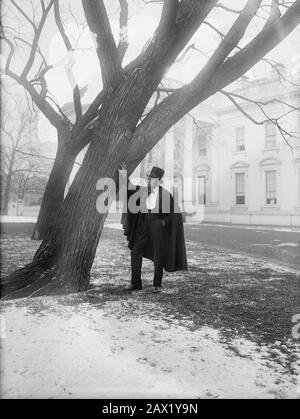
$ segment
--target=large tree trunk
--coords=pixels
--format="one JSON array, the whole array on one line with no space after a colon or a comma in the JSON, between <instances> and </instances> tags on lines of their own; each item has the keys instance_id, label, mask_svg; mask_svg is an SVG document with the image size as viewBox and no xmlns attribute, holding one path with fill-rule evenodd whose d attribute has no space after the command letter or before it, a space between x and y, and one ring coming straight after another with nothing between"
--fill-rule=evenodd
<instances>
[{"instance_id":1,"label":"large tree trunk","mask_svg":"<svg viewBox=\"0 0 300 419\"><path fill-rule=\"evenodd\" d=\"M40 246L32 262L5 279L1 286L1 296L9 295L10 299L32 295L69 293L85 290L89 287L90 272L107 213L99 214L95 204L100 193L96 189L96 184L100 178L114 178L117 182L118 169L128 150L131 134L126 123L119 118L115 111L108 111L103 114L103 123L91 143L83 163L75 178L60 210L54 226Z\"/></svg>"},{"instance_id":2,"label":"large tree trunk","mask_svg":"<svg viewBox=\"0 0 300 419\"><path fill-rule=\"evenodd\" d=\"M53 227L60 208L64 199L65 189L70 175L74 165L77 154L68 144L65 138L63 139L60 137L64 134L59 134L58 139L58 146L55 159L43 197L36 225L32 237L35 240L43 240L49 233Z\"/></svg>"},{"instance_id":3,"label":"large tree trunk","mask_svg":"<svg viewBox=\"0 0 300 419\"><path fill-rule=\"evenodd\" d=\"M134 132L147 104L164 75L164 66L159 64L165 56L167 46L164 42L161 52L151 50L138 64L137 68L129 68L120 80L119 84L103 104L98 115L97 127L81 167L76 176L52 226L48 231L34 258L33 262L10 275L1 285L1 295L13 298L51 294L77 292L89 288L90 272L107 213L99 214L95 204L100 193L95 189L99 179L106 178L117 180L120 163L126 160Z\"/></svg>"},{"instance_id":4,"label":"large tree trunk","mask_svg":"<svg viewBox=\"0 0 300 419\"><path fill-rule=\"evenodd\" d=\"M83 162L58 213L53 226L48 232L33 260L30 264L10 275L1 285L1 297L7 295L11 298L49 294L77 292L87 289L89 285L90 273L96 251L108 210L101 214L97 211L96 204L99 193L96 188L99 179L108 178L117 181L119 164L126 159L135 128L146 106L163 75L161 68L152 60L150 65L144 60L145 71L134 70L121 79L119 84L109 98L103 103L98 115L98 123Z\"/></svg>"}]
</instances>

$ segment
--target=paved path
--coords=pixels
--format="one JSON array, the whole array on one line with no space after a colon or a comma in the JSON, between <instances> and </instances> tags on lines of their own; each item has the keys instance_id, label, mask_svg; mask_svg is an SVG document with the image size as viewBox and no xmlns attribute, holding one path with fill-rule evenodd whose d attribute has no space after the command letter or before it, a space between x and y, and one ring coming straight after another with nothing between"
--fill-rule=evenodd
<instances>
[{"instance_id":1,"label":"paved path","mask_svg":"<svg viewBox=\"0 0 300 419\"><path fill-rule=\"evenodd\" d=\"M300 231L293 231L288 229L281 229L277 227L271 228L260 227L252 228L233 226L185 224L186 240L197 242L209 245L222 247L234 252L247 254L257 256L277 262L300 270Z\"/></svg>"}]
</instances>

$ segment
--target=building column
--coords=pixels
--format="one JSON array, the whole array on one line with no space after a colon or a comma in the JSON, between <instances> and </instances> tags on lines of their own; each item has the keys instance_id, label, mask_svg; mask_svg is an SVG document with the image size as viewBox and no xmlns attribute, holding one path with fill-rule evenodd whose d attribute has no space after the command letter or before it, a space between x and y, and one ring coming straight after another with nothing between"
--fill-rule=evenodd
<instances>
[{"instance_id":1,"label":"building column","mask_svg":"<svg viewBox=\"0 0 300 419\"><path fill-rule=\"evenodd\" d=\"M165 139L163 139L155 146L158 147L158 166L162 168L166 167L165 166L165 151L164 153L165 147Z\"/></svg>"},{"instance_id":2,"label":"building column","mask_svg":"<svg viewBox=\"0 0 300 419\"><path fill-rule=\"evenodd\" d=\"M164 185L169 192L173 193L173 189L174 167L174 129L172 128L166 133L165 138L165 172L164 177L165 181Z\"/></svg>"},{"instance_id":3,"label":"building column","mask_svg":"<svg viewBox=\"0 0 300 419\"><path fill-rule=\"evenodd\" d=\"M184 151L183 179L183 190L184 190L183 194L184 210L187 212L191 212L193 209L193 146L194 126L192 118L188 117L185 117L185 126Z\"/></svg>"},{"instance_id":4,"label":"building column","mask_svg":"<svg viewBox=\"0 0 300 419\"><path fill-rule=\"evenodd\" d=\"M217 137L216 129L214 126L212 129L211 135L212 134L211 138L213 139L213 143L211 147L211 170L209 175L211 179L210 186L210 192L211 194L209 198L210 203L216 203L218 200L218 160L219 156L218 155L215 144L217 144L218 143L214 140L218 138Z\"/></svg>"}]
</instances>

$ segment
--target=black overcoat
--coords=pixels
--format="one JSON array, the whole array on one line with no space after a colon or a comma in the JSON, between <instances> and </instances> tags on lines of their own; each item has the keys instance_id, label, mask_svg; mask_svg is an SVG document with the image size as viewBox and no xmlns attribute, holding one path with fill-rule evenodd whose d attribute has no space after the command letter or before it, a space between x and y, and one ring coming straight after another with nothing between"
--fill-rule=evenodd
<instances>
[{"instance_id":1,"label":"black overcoat","mask_svg":"<svg viewBox=\"0 0 300 419\"><path fill-rule=\"evenodd\" d=\"M165 255L164 260L164 269L169 272L173 272L179 270L187 270L188 268L184 235L183 220L179 207L172 196L169 191L160 186L158 197L155 208L157 217L165 220L166 225L163 229ZM126 211L123 212L121 222L128 241L128 247L132 249L138 237L142 233L144 223L147 193L147 188L138 186L136 191L128 190L126 205ZM144 210L134 213L130 212L128 208L128 199L138 190L141 197L136 201ZM153 261L154 257L153 245L149 239L142 256Z\"/></svg>"}]
</instances>

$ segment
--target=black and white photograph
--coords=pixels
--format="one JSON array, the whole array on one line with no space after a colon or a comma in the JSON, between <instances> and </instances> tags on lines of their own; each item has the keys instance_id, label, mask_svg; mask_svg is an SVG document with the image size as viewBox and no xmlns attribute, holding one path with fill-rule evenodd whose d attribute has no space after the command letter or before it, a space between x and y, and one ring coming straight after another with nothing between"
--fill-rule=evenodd
<instances>
[{"instance_id":1,"label":"black and white photograph","mask_svg":"<svg viewBox=\"0 0 300 419\"><path fill-rule=\"evenodd\" d=\"M1 0L0 45L1 114L0 121L1 157L0 276L0 399L78 399L96 402L97 415L176 414L199 416L202 399L300 399L300 0Z\"/></svg>"}]
</instances>

